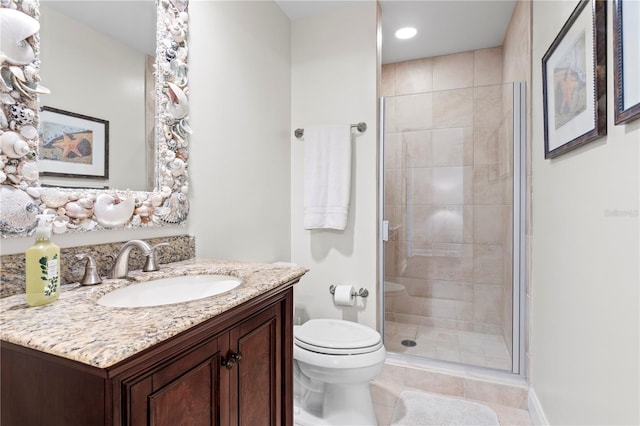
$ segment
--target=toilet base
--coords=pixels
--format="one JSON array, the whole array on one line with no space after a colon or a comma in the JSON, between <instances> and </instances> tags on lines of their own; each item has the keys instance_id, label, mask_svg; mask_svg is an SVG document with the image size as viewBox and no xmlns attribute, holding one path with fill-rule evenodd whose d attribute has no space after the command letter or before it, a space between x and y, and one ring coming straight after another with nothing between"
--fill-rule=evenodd
<instances>
[{"instance_id":1,"label":"toilet base","mask_svg":"<svg viewBox=\"0 0 640 426\"><path fill-rule=\"evenodd\" d=\"M319 417L310 413L304 409L300 407L294 405L294 426L330 426L332 425Z\"/></svg>"},{"instance_id":2,"label":"toilet base","mask_svg":"<svg viewBox=\"0 0 640 426\"><path fill-rule=\"evenodd\" d=\"M338 384L325 384L324 399L322 405L322 416L319 416L305 409L302 404L299 405L297 400L294 406L294 424L298 426L318 426L322 425L341 426L377 426L378 424L375 415L368 382L365 385L361 384L352 385Z\"/></svg>"},{"instance_id":3,"label":"toilet base","mask_svg":"<svg viewBox=\"0 0 640 426\"><path fill-rule=\"evenodd\" d=\"M357 384L353 385L345 384L325 384L325 394L323 412L325 414L324 418L332 425L348 425L377 426L378 424L375 415L369 387L369 381L364 384Z\"/></svg>"}]
</instances>

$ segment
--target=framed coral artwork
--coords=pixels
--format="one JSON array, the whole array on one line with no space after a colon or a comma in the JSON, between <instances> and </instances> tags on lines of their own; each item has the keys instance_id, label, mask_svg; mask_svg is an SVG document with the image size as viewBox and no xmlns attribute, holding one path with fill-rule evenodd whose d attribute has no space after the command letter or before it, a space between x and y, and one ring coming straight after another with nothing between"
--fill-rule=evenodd
<instances>
[{"instance_id":1,"label":"framed coral artwork","mask_svg":"<svg viewBox=\"0 0 640 426\"><path fill-rule=\"evenodd\" d=\"M108 162L109 121L54 108L43 106L40 115L40 131L41 141L39 161L39 171L44 176L107 179L109 175Z\"/></svg>"},{"instance_id":2,"label":"framed coral artwork","mask_svg":"<svg viewBox=\"0 0 640 426\"><path fill-rule=\"evenodd\" d=\"M545 158L554 158L605 135L607 131L606 108L606 0L581 0L568 19L545 54L542 59L544 126Z\"/></svg>"},{"instance_id":3,"label":"framed coral artwork","mask_svg":"<svg viewBox=\"0 0 640 426\"><path fill-rule=\"evenodd\" d=\"M613 0L614 64L615 125L622 124L640 118L640 1L634 0Z\"/></svg>"}]
</instances>

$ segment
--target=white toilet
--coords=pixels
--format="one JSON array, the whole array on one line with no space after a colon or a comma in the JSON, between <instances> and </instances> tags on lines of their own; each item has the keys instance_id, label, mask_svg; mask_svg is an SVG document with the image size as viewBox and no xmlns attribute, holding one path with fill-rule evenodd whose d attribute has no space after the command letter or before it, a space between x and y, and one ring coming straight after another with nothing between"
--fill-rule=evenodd
<instances>
[{"instance_id":1,"label":"white toilet","mask_svg":"<svg viewBox=\"0 0 640 426\"><path fill-rule=\"evenodd\" d=\"M376 330L354 322L330 319L314 319L294 328L294 423L301 426L322 425L377 425L369 388L369 382L382 372L386 353L380 334Z\"/></svg>"}]
</instances>

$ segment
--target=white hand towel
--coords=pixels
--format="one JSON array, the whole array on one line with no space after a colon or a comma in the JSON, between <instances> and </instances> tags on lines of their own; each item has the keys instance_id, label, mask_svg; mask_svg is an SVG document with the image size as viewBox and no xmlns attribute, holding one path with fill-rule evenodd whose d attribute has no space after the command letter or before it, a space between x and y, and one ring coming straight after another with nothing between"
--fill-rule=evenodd
<instances>
[{"instance_id":1,"label":"white hand towel","mask_svg":"<svg viewBox=\"0 0 640 426\"><path fill-rule=\"evenodd\" d=\"M351 125L331 125L333 126L307 127L304 134L305 146L305 165L304 188L305 192L304 211L304 229L332 229L345 230L347 222L351 180Z\"/></svg>"}]
</instances>

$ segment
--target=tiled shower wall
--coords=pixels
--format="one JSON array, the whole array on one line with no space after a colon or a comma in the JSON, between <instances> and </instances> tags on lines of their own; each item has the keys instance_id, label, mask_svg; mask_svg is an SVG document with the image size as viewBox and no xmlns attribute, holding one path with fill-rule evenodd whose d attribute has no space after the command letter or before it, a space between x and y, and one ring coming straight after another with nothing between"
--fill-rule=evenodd
<instances>
[{"instance_id":1,"label":"tiled shower wall","mask_svg":"<svg viewBox=\"0 0 640 426\"><path fill-rule=\"evenodd\" d=\"M498 47L385 65L382 70L384 96L388 97L385 108L385 219L390 221L390 241L386 243L385 280L403 283L408 293L387 299L387 319L407 323L502 335L511 342L511 328L512 148L511 84L502 85L502 48Z\"/></svg>"}]
</instances>

